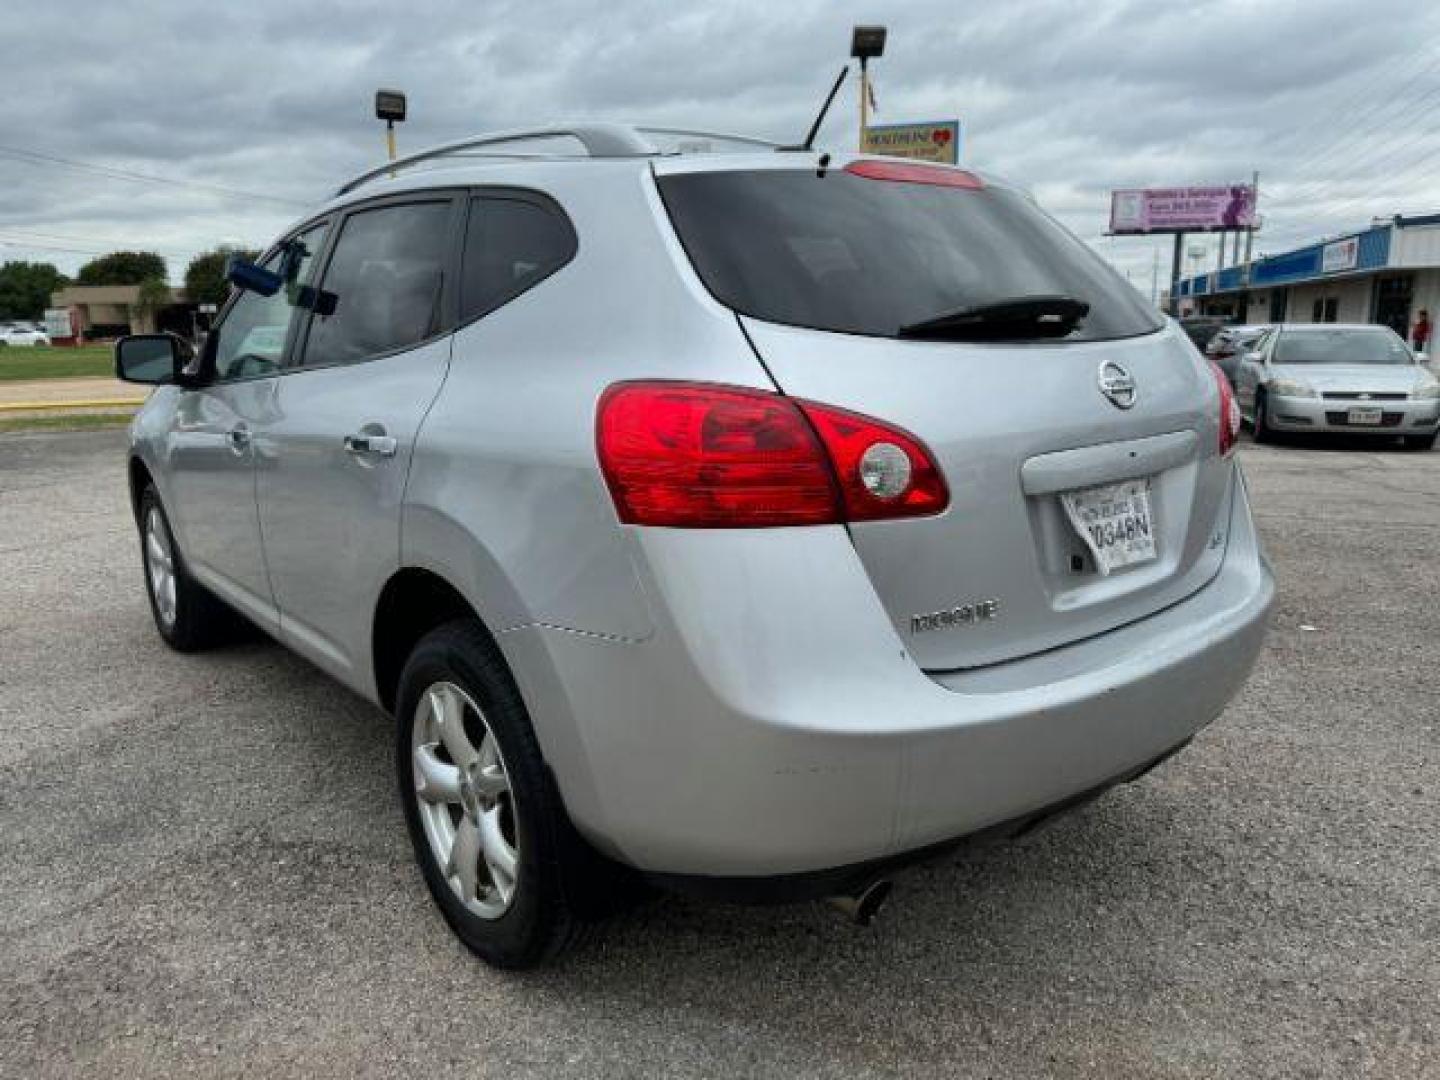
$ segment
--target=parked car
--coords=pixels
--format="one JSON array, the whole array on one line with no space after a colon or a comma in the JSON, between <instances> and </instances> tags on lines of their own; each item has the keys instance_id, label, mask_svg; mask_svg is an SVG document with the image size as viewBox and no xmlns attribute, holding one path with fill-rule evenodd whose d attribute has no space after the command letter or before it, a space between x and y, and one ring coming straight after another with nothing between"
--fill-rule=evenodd
<instances>
[{"instance_id":1,"label":"parked car","mask_svg":"<svg viewBox=\"0 0 1440 1080\"><path fill-rule=\"evenodd\" d=\"M1244 353L1250 351L1266 329L1268 325L1246 325L1225 328L1210 339L1204 350L1206 356L1214 362L1234 387L1240 359Z\"/></svg>"},{"instance_id":2,"label":"parked car","mask_svg":"<svg viewBox=\"0 0 1440 1080\"><path fill-rule=\"evenodd\" d=\"M1268 330L1241 359L1236 392L1244 418L1252 425L1256 442L1268 441L1281 432L1373 434L1402 437L1406 446L1420 450L1433 448L1440 425L1440 382L1391 328L1372 324L1285 324Z\"/></svg>"},{"instance_id":3,"label":"parked car","mask_svg":"<svg viewBox=\"0 0 1440 1080\"><path fill-rule=\"evenodd\" d=\"M1226 324L1223 319L1210 317L1186 317L1178 320L1181 327L1197 348L1204 351L1211 340L1225 328Z\"/></svg>"},{"instance_id":4,"label":"parked car","mask_svg":"<svg viewBox=\"0 0 1440 1080\"><path fill-rule=\"evenodd\" d=\"M1227 382L1127 284L1019 190L970 170L754 144L745 153L661 154L643 129L593 123L526 134L575 140L580 159L475 157L518 136L473 139L385 166L351 182L248 269L197 357L166 336L129 337L116 347L120 377L159 385L132 424L128 470L150 602L160 636L180 651L214 642L232 608L396 717L397 782L420 869L441 911L467 946L498 966L537 964L638 878L702 895L768 901L840 896L865 917L896 867L982 829L1013 832L1143 773L1184 745L1223 709L1256 658L1274 592L1233 454L1240 423Z\"/></svg>"},{"instance_id":5,"label":"parked car","mask_svg":"<svg viewBox=\"0 0 1440 1080\"><path fill-rule=\"evenodd\" d=\"M42 331L30 326L13 325L0 330L0 345L26 347L51 345L50 338Z\"/></svg>"}]
</instances>

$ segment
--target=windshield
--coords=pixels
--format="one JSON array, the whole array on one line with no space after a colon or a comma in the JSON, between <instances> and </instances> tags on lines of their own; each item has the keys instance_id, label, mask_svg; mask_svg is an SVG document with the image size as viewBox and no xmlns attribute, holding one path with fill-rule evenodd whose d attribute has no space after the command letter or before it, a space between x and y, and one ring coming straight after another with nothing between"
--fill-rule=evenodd
<instances>
[{"instance_id":1,"label":"windshield","mask_svg":"<svg viewBox=\"0 0 1440 1080\"><path fill-rule=\"evenodd\" d=\"M1107 340L1151 333L1164 325L1157 311L1098 256L1021 194L995 187L969 188L866 178L838 169L808 169L684 173L659 178L660 192L680 238L702 281L716 298L738 312L770 321L811 328L887 337L949 313L1028 298L1064 298L1089 307L1064 340Z\"/></svg>"},{"instance_id":2,"label":"windshield","mask_svg":"<svg viewBox=\"0 0 1440 1080\"><path fill-rule=\"evenodd\" d=\"M1402 340L1388 328L1369 329L1339 329L1323 331L1306 331L1282 333L1277 341L1273 359L1278 364L1405 365L1413 362L1411 355Z\"/></svg>"}]
</instances>

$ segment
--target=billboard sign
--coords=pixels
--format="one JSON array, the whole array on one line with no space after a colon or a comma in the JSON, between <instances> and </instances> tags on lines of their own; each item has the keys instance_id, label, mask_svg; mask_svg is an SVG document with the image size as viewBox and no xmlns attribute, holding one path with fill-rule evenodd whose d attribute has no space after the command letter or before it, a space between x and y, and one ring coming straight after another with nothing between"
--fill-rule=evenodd
<instances>
[{"instance_id":1,"label":"billboard sign","mask_svg":"<svg viewBox=\"0 0 1440 1080\"><path fill-rule=\"evenodd\" d=\"M872 126L866 127L861 147L861 153L956 165L959 159L961 136L960 120L943 120L931 122Z\"/></svg>"},{"instance_id":2,"label":"billboard sign","mask_svg":"<svg viewBox=\"0 0 1440 1080\"><path fill-rule=\"evenodd\" d=\"M1254 190L1248 185L1119 190L1112 193L1110 232L1114 234L1137 234L1245 230L1256 225Z\"/></svg>"},{"instance_id":3,"label":"billboard sign","mask_svg":"<svg viewBox=\"0 0 1440 1080\"><path fill-rule=\"evenodd\" d=\"M1355 269L1358 263L1359 245L1359 237L1351 237L1327 244L1322 248L1321 273L1334 273Z\"/></svg>"}]
</instances>

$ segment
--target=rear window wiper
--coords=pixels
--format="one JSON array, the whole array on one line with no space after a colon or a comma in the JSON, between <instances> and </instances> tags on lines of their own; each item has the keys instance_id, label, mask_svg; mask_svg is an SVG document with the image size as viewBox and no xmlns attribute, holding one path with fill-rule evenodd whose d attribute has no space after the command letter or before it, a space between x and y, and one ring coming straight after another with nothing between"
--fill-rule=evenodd
<instances>
[{"instance_id":1,"label":"rear window wiper","mask_svg":"<svg viewBox=\"0 0 1440 1080\"><path fill-rule=\"evenodd\" d=\"M1027 295L961 308L923 320L903 325L896 331L899 338L924 338L971 341L996 341L1064 338L1073 331L1090 311L1090 304L1062 295Z\"/></svg>"}]
</instances>

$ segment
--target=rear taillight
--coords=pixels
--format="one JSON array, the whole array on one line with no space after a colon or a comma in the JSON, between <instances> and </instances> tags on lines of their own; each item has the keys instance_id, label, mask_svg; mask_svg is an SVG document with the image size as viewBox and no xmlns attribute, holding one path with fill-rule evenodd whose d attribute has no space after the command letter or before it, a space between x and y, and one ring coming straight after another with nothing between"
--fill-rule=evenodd
<instances>
[{"instance_id":1,"label":"rear taillight","mask_svg":"<svg viewBox=\"0 0 1440 1080\"><path fill-rule=\"evenodd\" d=\"M596 421L599 462L623 523L696 528L732 528L822 524L933 514L946 508L949 493L928 451L910 434L856 413L747 388L675 382L643 382L612 385L601 398Z\"/></svg>"},{"instance_id":2,"label":"rear taillight","mask_svg":"<svg viewBox=\"0 0 1440 1080\"><path fill-rule=\"evenodd\" d=\"M1223 456L1228 456L1234 449L1238 440L1242 421L1240 410L1230 383L1222 370L1212 361L1209 365L1218 388L1220 405L1219 414L1219 453Z\"/></svg>"}]
</instances>

